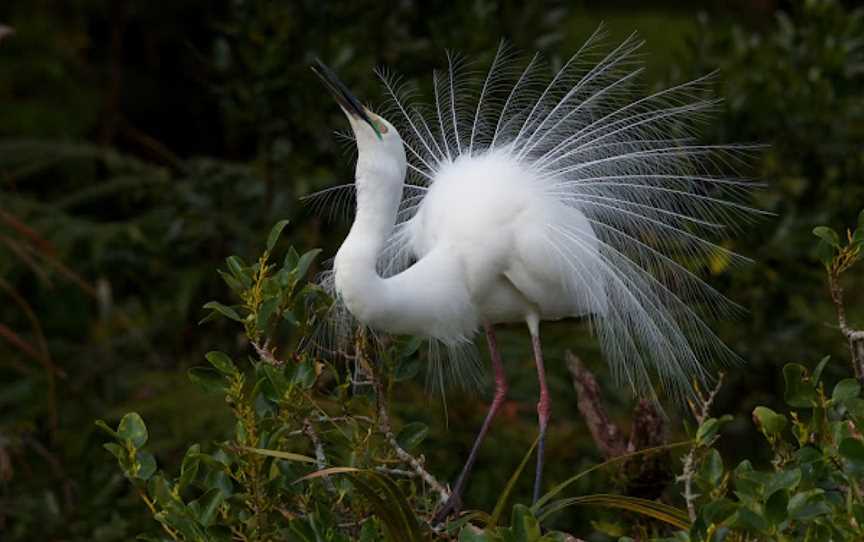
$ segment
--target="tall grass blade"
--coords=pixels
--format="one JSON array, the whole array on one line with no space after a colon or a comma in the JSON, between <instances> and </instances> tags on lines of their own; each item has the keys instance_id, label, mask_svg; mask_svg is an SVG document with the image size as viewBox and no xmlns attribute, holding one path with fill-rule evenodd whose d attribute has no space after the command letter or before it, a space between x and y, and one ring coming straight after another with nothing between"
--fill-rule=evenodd
<instances>
[{"instance_id":1,"label":"tall grass blade","mask_svg":"<svg viewBox=\"0 0 864 542\"><path fill-rule=\"evenodd\" d=\"M495 527L500 519L512 491L518 479L528 462L539 440L539 435L532 444L528 451L523 458L521 462L508 481L495 506L492 515L487 524L487 528Z\"/></svg>"},{"instance_id":2,"label":"tall grass blade","mask_svg":"<svg viewBox=\"0 0 864 542\"><path fill-rule=\"evenodd\" d=\"M604 462L591 467L581 472L557 485L544 495L531 507L531 511L535 514L556 495L572 484L591 473L611 465L619 463L635 457L661 451L692 445L694 440L689 440L655 447L647 448L612 458Z\"/></svg>"},{"instance_id":3,"label":"tall grass blade","mask_svg":"<svg viewBox=\"0 0 864 542\"><path fill-rule=\"evenodd\" d=\"M594 494L563 499L554 502L542 510L538 516L539 521L543 521L553 514L571 506L599 506L609 508L623 509L656 519L682 530L689 530L690 524L687 514L682 510L666 504L650 500L630 496L607 494Z\"/></svg>"}]
</instances>

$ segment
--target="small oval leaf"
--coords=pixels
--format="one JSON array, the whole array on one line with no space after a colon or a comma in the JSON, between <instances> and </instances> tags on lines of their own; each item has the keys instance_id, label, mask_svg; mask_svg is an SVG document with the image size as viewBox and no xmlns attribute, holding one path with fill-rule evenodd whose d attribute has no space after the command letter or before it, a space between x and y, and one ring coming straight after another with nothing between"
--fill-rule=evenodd
<instances>
[{"instance_id":1,"label":"small oval leaf","mask_svg":"<svg viewBox=\"0 0 864 542\"><path fill-rule=\"evenodd\" d=\"M225 375L230 376L237 374L238 370L229 356L221 351L211 351L206 354L205 357L219 372Z\"/></svg>"},{"instance_id":2,"label":"small oval leaf","mask_svg":"<svg viewBox=\"0 0 864 542\"><path fill-rule=\"evenodd\" d=\"M405 425L400 431L397 437L397 443L403 448L410 451L418 446L424 440L428 433L429 429L426 425L420 422L412 422Z\"/></svg>"},{"instance_id":3,"label":"small oval leaf","mask_svg":"<svg viewBox=\"0 0 864 542\"><path fill-rule=\"evenodd\" d=\"M123 416L118 427L117 434L120 438L130 441L134 447L139 448L148 442L148 432L145 423L138 413L132 412Z\"/></svg>"}]
</instances>

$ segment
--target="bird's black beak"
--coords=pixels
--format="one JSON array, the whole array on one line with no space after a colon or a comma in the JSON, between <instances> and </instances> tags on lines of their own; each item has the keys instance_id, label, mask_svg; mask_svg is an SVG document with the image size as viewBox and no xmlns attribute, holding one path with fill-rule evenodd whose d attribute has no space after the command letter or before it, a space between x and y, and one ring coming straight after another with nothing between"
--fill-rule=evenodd
<instances>
[{"instance_id":1,"label":"bird's black beak","mask_svg":"<svg viewBox=\"0 0 864 542\"><path fill-rule=\"evenodd\" d=\"M337 102L346 114L350 115L355 118L360 119L369 124L380 140L381 135L378 129L372 121L365 109L358 100L338 78L332 70L323 63L320 59L316 59L314 63L311 67L312 71L317 75L332 94Z\"/></svg>"}]
</instances>

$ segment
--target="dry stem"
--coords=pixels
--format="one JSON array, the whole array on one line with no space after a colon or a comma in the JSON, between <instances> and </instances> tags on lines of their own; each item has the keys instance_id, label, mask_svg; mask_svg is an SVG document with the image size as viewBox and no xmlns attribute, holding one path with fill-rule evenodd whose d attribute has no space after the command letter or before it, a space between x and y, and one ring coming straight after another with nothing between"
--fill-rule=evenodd
<instances>
[{"instance_id":1,"label":"dry stem","mask_svg":"<svg viewBox=\"0 0 864 542\"><path fill-rule=\"evenodd\" d=\"M383 385L366 358L364 347L364 337L361 332L355 344L355 353L357 361L362 370L367 373L369 381L374 386L378 407L378 423L379 429L399 459L410 466L414 473L438 494L442 503L449 499L450 493L435 477L424 468L422 455L419 459L400 447L392 430L387 404L387 398Z\"/></svg>"},{"instance_id":2,"label":"dry stem","mask_svg":"<svg viewBox=\"0 0 864 542\"><path fill-rule=\"evenodd\" d=\"M844 292L839 280L839 273L832 268L828 268L828 279L831 298L836 310L839 328L848 341L849 345L854 375L864 385L864 330L857 330L850 327L847 321L846 316L844 298Z\"/></svg>"},{"instance_id":3,"label":"dry stem","mask_svg":"<svg viewBox=\"0 0 864 542\"><path fill-rule=\"evenodd\" d=\"M696 521L696 516L695 501L700 495L693 492L693 479L696 473L695 457L698 449L701 445L699 442L695 442L683 459L682 474L676 477L676 481L683 482L684 488L682 495L685 501L689 517L691 521ZM697 385L695 389L698 401L698 406L691 402L690 405L693 415L697 422L697 427L702 425L706 419L710 416L710 408L723 382L723 373L720 373L717 383L715 386L707 395L703 394Z\"/></svg>"}]
</instances>

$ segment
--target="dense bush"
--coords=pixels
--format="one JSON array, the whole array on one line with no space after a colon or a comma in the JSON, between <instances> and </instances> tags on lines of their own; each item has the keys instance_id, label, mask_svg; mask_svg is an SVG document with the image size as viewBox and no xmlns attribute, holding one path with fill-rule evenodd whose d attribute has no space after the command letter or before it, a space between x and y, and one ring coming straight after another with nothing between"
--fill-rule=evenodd
<instances>
[{"instance_id":1,"label":"dense bush","mask_svg":"<svg viewBox=\"0 0 864 542\"><path fill-rule=\"evenodd\" d=\"M713 447L731 416L711 417L709 410L718 390L702 395L693 412L699 425L682 460L682 473L674 480L681 485L686 511L660 501L610 493L561 497L563 490L595 469L677 448L680 444L642 450L619 457L558 484L532 506L514 505L508 526L498 526L516 481L534 449L532 445L490 513L474 511L441 526L429 522L435 510L446 498L447 492L416 453L429 428L411 421L394 431L388 407L392 386L418 372L417 341L398 341L372 352L361 329L344 352L322 351L310 344L327 313L329 301L317 285L302 282L317 251L300 255L291 247L281 265L269 261L285 221L273 227L264 254L252 266L231 255L220 273L233 292L238 303L208 302L209 319L222 316L241 325L254 353L248 370L240 369L228 355L215 350L205 356L211 367L192 368L188 376L205 390L221 394L235 418L235 435L220 443L190 444L176 477L158 470L154 455L146 449L148 430L140 414L125 414L116 429L97 422L115 441L105 445L169 539L191 541L221 540L404 541L457 538L467 542L547 542L568 540L565 532L544 533L541 527L550 516L576 505L628 510L650 520L617 521L603 529L656 540L664 530L687 528L664 540L720 542L766 537L776 540L856 540L864 535L864 494L860 485L864 471L864 400L858 378L841 379L828 394L822 375L831 357L825 357L812 371L790 362L783 369L788 416L761 405L753 409L753 420L771 448L770 469L757 469L749 459L728 470L719 451ZM832 284L857 263L864 249L864 211L844 243L830 227L816 227L823 263ZM285 327L301 330L301 348L285 345Z\"/></svg>"}]
</instances>

